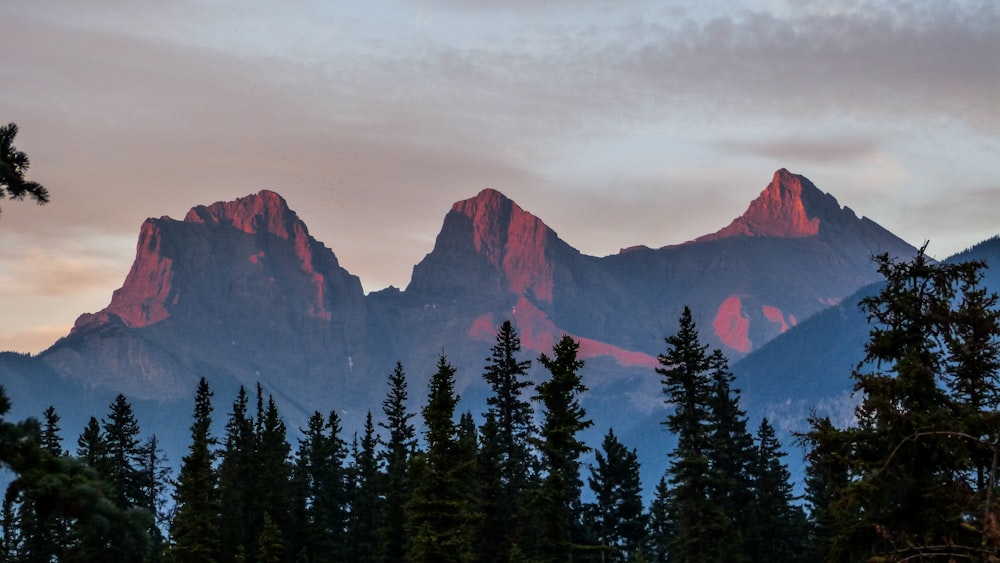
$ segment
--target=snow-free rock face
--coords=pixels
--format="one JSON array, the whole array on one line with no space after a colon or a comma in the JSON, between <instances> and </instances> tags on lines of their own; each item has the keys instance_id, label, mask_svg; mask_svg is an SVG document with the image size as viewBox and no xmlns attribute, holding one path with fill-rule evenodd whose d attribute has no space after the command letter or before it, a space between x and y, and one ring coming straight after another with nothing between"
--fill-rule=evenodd
<instances>
[{"instance_id":1,"label":"snow-free rock face","mask_svg":"<svg viewBox=\"0 0 1000 563\"><path fill-rule=\"evenodd\" d=\"M258 381L280 392L303 412L351 401L377 408L385 377L397 360L419 374L412 382L417 389L442 351L459 369L459 385L482 386L479 372L500 323L514 321L527 357L547 353L564 333L580 341L580 354L601 384L627 380L646 386L665 336L673 333L682 308L690 305L704 341L738 359L878 277L868 257L879 251L905 256L914 249L866 218L861 220L803 177L781 169L744 215L717 233L683 244L655 249L643 247L601 258L580 254L539 219L496 190L486 189L472 198L456 202L445 216L433 250L416 266L406 291L390 289L364 296L359 279L342 269L332 251L310 236L307 228L276 192L264 191L231 201L194 207L181 222L167 217L148 220L141 226L135 262L125 281L102 312L81 315L72 332L38 358L60 376L149 398L188 395L201 375L253 387Z\"/></svg>"},{"instance_id":2,"label":"snow-free rock face","mask_svg":"<svg viewBox=\"0 0 1000 563\"><path fill-rule=\"evenodd\" d=\"M193 379L205 365L214 365L237 380L252 385L259 374L286 370L276 362L284 359L307 375L316 375L321 364L343 364L361 349L366 328L361 281L341 268L332 252L309 235L307 228L279 195L268 190L244 198L192 208L182 222L168 218L149 219L141 226L135 261L122 287L113 294L110 305L98 313L81 315L66 342L74 346L55 345L45 356L48 363L71 373L107 372L101 377L119 377L123 385L144 382L134 390L142 396L173 393L178 379ZM165 377L159 357L170 358L170 377ZM106 338L111 333L120 334L120 338ZM82 356L77 352L83 348L89 352Z\"/></svg>"}]
</instances>

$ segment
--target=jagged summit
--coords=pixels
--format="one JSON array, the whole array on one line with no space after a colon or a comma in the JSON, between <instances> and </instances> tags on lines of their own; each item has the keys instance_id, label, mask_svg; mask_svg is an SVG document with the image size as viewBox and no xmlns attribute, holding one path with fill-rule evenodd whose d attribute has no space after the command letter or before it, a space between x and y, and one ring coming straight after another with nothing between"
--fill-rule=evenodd
<instances>
[{"instance_id":1,"label":"jagged summit","mask_svg":"<svg viewBox=\"0 0 1000 563\"><path fill-rule=\"evenodd\" d=\"M741 236L798 238L815 236L819 234L824 223L831 221L839 222L841 214L849 214L851 219L857 219L853 212L840 206L834 197L821 191L806 177L792 173L783 168L776 171L771 182L749 206L746 212L724 228L715 233L696 238L696 242Z\"/></svg>"},{"instance_id":2,"label":"jagged summit","mask_svg":"<svg viewBox=\"0 0 1000 563\"><path fill-rule=\"evenodd\" d=\"M184 221L191 222L224 225L248 233L266 232L287 240L301 234L307 234L306 227L278 193L268 190L263 190L257 193L226 202L217 202L210 205L200 205L193 208L186 214Z\"/></svg>"},{"instance_id":3,"label":"jagged summit","mask_svg":"<svg viewBox=\"0 0 1000 563\"><path fill-rule=\"evenodd\" d=\"M464 264L463 271L455 271L453 279L466 288L470 287L469 282L475 280L516 293L531 292L534 297L551 303L553 291L553 265L551 258L554 252L572 249L558 238L557 234L538 218L527 212L499 191L492 189L484 189L474 197L454 203L446 217L432 252L415 268L409 288L418 291L426 290L433 284L439 284L443 276L442 268L447 269L454 264Z\"/></svg>"}]
</instances>

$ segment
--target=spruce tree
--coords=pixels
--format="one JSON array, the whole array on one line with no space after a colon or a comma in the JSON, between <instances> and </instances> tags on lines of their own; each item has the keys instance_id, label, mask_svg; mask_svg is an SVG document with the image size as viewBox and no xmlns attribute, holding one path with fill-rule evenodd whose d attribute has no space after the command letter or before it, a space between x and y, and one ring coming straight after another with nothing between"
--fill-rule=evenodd
<instances>
[{"instance_id":1,"label":"spruce tree","mask_svg":"<svg viewBox=\"0 0 1000 563\"><path fill-rule=\"evenodd\" d=\"M407 506L407 527L410 543L407 559L413 563L450 562L465 562L473 560L473 537L475 521L474 503L460 479L463 474L461 450L458 445L458 430L454 420L455 409L460 397L455 393L455 370L444 356L440 355L436 370L429 383L428 401L422 410L425 429L426 452L416 455L413 469L415 484L412 498Z\"/></svg>"},{"instance_id":2,"label":"spruce tree","mask_svg":"<svg viewBox=\"0 0 1000 563\"><path fill-rule=\"evenodd\" d=\"M378 451L380 439L375 430L371 410L367 414L360 446L356 437L352 454L353 462L350 473L353 483L352 502L348 528L350 561L375 561L385 554L398 552L407 540L405 536L393 537L380 537L379 526L383 519L383 513L386 508L383 501L384 493L384 477L381 471Z\"/></svg>"},{"instance_id":3,"label":"spruce tree","mask_svg":"<svg viewBox=\"0 0 1000 563\"><path fill-rule=\"evenodd\" d=\"M579 433L592 425L579 401L580 395L587 391L580 374L584 362L578 358L579 343L565 334L553 348L553 356L541 355L537 361L550 372L550 378L537 386L534 399L542 404L542 422L536 442L541 456L541 465L544 476L538 496L542 560L551 562L564 561L571 557L575 546L575 536L580 526L581 500L580 457L590 449L579 437Z\"/></svg>"},{"instance_id":4,"label":"spruce tree","mask_svg":"<svg viewBox=\"0 0 1000 563\"><path fill-rule=\"evenodd\" d=\"M341 428L339 418L334 410L325 418L316 410L310 418L306 429L301 430L305 437L300 439L293 471L294 494L295 499L292 553L299 559L311 562L341 561L347 557L348 484L344 462L347 454L346 444L340 436Z\"/></svg>"},{"instance_id":5,"label":"spruce tree","mask_svg":"<svg viewBox=\"0 0 1000 563\"><path fill-rule=\"evenodd\" d=\"M703 561L738 560L743 557L743 538L747 519L743 516L749 492L747 473L752 442L745 430L745 420L729 387L732 378L726 360L719 351L707 352L709 346L701 344L689 307L685 307L679 320L678 332L666 338L668 350L658 358L660 365L655 371L661 375L666 403L674 408L664 423L677 437L677 446L671 454L667 472L670 487L668 505L671 521L671 537L666 541L671 560L695 562Z\"/></svg>"},{"instance_id":6,"label":"spruce tree","mask_svg":"<svg viewBox=\"0 0 1000 563\"><path fill-rule=\"evenodd\" d=\"M146 498L142 489L142 477L139 471L142 453L139 425L128 400L120 393L111 405L107 419L103 421L103 435L106 448L106 473L105 478L112 487L117 503L124 508L139 507L150 508L145 502Z\"/></svg>"},{"instance_id":7,"label":"spruce tree","mask_svg":"<svg viewBox=\"0 0 1000 563\"><path fill-rule=\"evenodd\" d=\"M811 561L803 557L805 542L804 534L806 527L805 516L800 507L794 504L795 497L790 473L782 460L786 455L776 437L775 430L765 417L761 422L757 434L757 447L752 476L753 488L749 532L746 544L748 559L754 563Z\"/></svg>"},{"instance_id":8,"label":"spruce tree","mask_svg":"<svg viewBox=\"0 0 1000 563\"><path fill-rule=\"evenodd\" d=\"M647 547L651 561L657 563L665 563L669 562L669 542L676 534L671 509L670 491L668 486L666 477L662 477L654 490L654 496L648 511Z\"/></svg>"},{"instance_id":9,"label":"spruce tree","mask_svg":"<svg viewBox=\"0 0 1000 563\"><path fill-rule=\"evenodd\" d=\"M516 358L521 349L520 339L508 319L500 327L482 375L493 391L487 399L488 409L486 415L492 417L496 426L496 438L499 449L499 456L496 461L499 465L500 476L499 489L496 491L490 517L508 524L490 532L494 536L499 536L493 545L484 546L485 556L506 560L512 547L522 541L523 527L529 521L526 503L527 492L532 461L529 441L534 432L531 402L522 396L523 392L534 383L525 377L532 362Z\"/></svg>"},{"instance_id":10,"label":"spruce tree","mask_svg":"<svg viewBox=\"0 0 1000 563\"><path fill-rule=\"evenodd\" d=\"M213 407L211 401L213 394L205 378L201 378L196 392L193 421L190 428L191 440L187 454L182 459L182 463L173 494L175 509L170 525L171 544L168 550L171 560L195 563L213 563L219 560L220 538L220 504L217 474L214 467L216 440L211 433Z\"/></svg>"},{"instance_id":11,"label":"spruce tree","mask_svg":"<svg viewBox=\"0 0 1000 563\"><path fill-rule=\"evenodd\" d=\"M379 531L379 560L388 563L403 560L408 548L405 529L406 523L405 507L411 494L412 484L409 469L410 459L416 448L416 430L411 420L416 414L407 410L408 391L405 372L401 363L397 362L394 370L389 376L389 390L382 404L386 421L379 425L389 433L384 453L385 475L386 473L384 512Z\"/></svg>"},{"instance_id":12,"label":"spruce tree","mask_svg":"<svg viewBox=\"0 0 1000 563\"><path fill-rule=\"evenodd\" d=\"M249 554L253 554L254 538L258 530L255 526L254 517L256 468L253 461L257 438L254 429L253 419L248 416L248 397L245 389L241 386L228 416L221 462L219 468L220 524L220 561L227 563L244 560Z\"/></svg>"},{"instance_id":13,"label":"spruce tree","mask_svg":"<svg viewBox=\"0 0 1000 563\"><path fill-rule=\"evenodd\" d=\"M631 561L642 552L646 533L646 515L644 514L639 473L640 468L636 450L628 450L618 439L610 427L599 451L595 452L595 465L591 465L588 483L596 498L592 525L605 555L603 561Z\"/></svg>"},{"instance_id":14,"label":"spruce tree","mask_svg":"<svg viewBox=\"0 0 1000 563\"><path fill-rule=\"evenodd\" d=\"M864 360L852 374L861 401L856 410L857 425L843 430L816 426L806 437L814 456L811 462L823 468L844 464L847 484L835 492L824 515L835 518L826 528L836 533L828 541L831 561L845 561L867 556L901 559L958 557L976 559L995 554L1000 545L1000 534L996 525L994 461L1000 420L990 401L998 392L997 372L1000 326L995 299L980 288L982 263L938 264L925 255L923 247L912 261L899 261L882 254L874 259L886 282L878 294L864 299L861 304L872 326Z\"/></svg>"},{"instance_id":15,"label":"spruce tree","mask_svg":"<svg viewBox=\"0 0 1000 563\"><path fill-rule=\"evenodd\" d=\"M54 406L50 405L43 413L43 423L40 441L40 445L57 456L63 456L68 454L62 448L61 428L59 426L60 417L56 411Z\"/></svg>"}]
</instances>

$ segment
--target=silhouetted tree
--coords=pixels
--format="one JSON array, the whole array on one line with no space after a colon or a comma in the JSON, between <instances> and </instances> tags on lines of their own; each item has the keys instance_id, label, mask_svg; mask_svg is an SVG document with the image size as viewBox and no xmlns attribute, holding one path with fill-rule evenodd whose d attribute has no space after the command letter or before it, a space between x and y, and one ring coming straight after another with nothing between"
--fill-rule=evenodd
<instances>
[{"instance_id":1,"label":"silhouetted tree","mask_svg":"<svg viewBox=\"0 0 1000 563\"><path fill-rule=\"evenodd\" d=\"M14 122L0 127L0 200L7 198L14 200L20 200L28 196L39 204L46 204L49 200L49 192L41 185L32 181L25 180L25 176L30 164L28 156L14 146L13 142L18 132L18 127Z\"/></svg>"}]
</instances>

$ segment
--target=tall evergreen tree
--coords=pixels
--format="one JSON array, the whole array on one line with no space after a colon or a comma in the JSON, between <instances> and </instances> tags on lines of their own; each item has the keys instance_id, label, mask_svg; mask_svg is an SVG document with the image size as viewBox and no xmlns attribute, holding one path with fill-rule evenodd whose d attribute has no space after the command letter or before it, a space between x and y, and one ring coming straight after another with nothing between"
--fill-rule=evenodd
<instances>
[{"instance_id":1,"label":"tall evergreen tree","mask_svg":"<svg viewBox=\"0 0 1000 563\"><path fill-rule=\"evenodd\" d=\"M84 430L78 438L77 442L76 457L89 466L95 469L99 475L104 476L107 472L107 446L101 428L100 424L95 417L90 417L89 421Z\"/></svg>"},{"instance_id":2,"label":"tall evergreen tree","mask_svg":"<svg viewBox=\"0 0 1000 563\"><path fill-rule=\"evenodd\" d=\"M476 517L473 509L474 503L460 479L462 468L457 428L454 420L455 408L460 398L455 392L455 370L442 354L429 384L428 401L422 410L425 428L426 452L415 456L414 471L415 485L412 498L407 506L407 529L411 544L407 559L413 563L428 562L465 562L473 560L473 536Z\"/></svg>"},{"instance_id":3,"label":"tall evergreen tree","mask_svg":"<svg viewBox=\"0 0 1000 563\"><path fill-rule=\"evenodd\" d=\"M258 530L262 530L265 523L265 516L274 526L274 530L268 530L272 537L273 544L289 545L287 538L291 533L291 466L290 459L291 447L288 442L286 426L280 415L273 397L269 394L262 418L259 411L256 427L258 434L256 442L258 446L253 464L256 469L254 485L256 492L256 525ZM258 405L261 401L262 388L258 385ZM259 550L271 548L260 545Z\"/></svg>"},{"instance_id":4,"label":"tall evergreen tree","mask_svg":"<svg viewBox=\"0 0 1000 563\"><path fill-rule=\"evenodd\" d=\"M219 559L220 539L219 519L221 510L218 486L218 476L214 468L216 440L211 433L213 407L211 401L213 394L205 378L201 378L196 392L193 421L190 428L191 440L187 455L182 458L182 463L173 494L175 509L170 525L171 544L168 551L172 560L194 563L214 563Z\"/></svg>"},{"instance_id":5,"label":"tall evergreen tree","mask_svg":"<svg viewBox=\"0 0 1000 563\"><path fill-rule=\"evenodd\" d=\"M67 455L62 446L61 429L59 425L60 417L56 411L54 406L50 405L43 413L43 422L40 440L40 445L57 456Z\"/></svg>"},{"instance_id":6,"label":"tall evergreen tree","mask_svg":"<svg viewBox=\"0 0 1000 563\"><path fill-rule=\"evenodd\" d=\"M397 362L394 370L389 376L389 390L382 404L386 421L379 425L389 433L384 456L386 475L384 513L379 532L378 544L382 549L378 560L388 563L402 561L408 549L405 530L406 522L405 507L411 494L412 484L409 469L410 459L416 448L416 429L410 420L416 415L407 409L408 392L405 372L401 363Z\"/></svg>"},{"instance_id":7,"label":"tall evergreen tree","mask_svg":"<svg viewBox=\"0 0 1000 563\"><path fill-rule=\"evenodd\" d=\"M507 560L510 549L522 541L523 527L529 521L527 507L527 492L532 461L529 440L534 432L532 417L533 410L530 401L521 394L534 383L525 378L532 362L518 359L517 355L521 350L521 342L509 319L500 326L483 374L492 391L487 400L488 409L487 416L492 416L496 427L496 440L499 447L499 456L496 460L500 473L499 490L490 493L494 501L491 517L508 524L490 532L496 539L496 545L484 546L485 556Z\"/></svg>"},{"instance_id":8,"label":"tall evergreen tree","mask_svg":"<svg viewBox=\"0 0 1000 563\"><path fill-rule=\"evenodd\" d=\"M255 483L254 453L257 447L253 419L248 416L248 397L245 389L241 386L228 416L221 462L219 468L220 522L220 562L227 563L246 560L253 552L254 538L258 530L254 525Z\"/></svg>"},{"instance_id":9,"label":"tall evergreen tree","mask_svg":"<svg viewBox=\"0 0 1000 563\"><path fill-rule=\"evenodd\" d=\"M756 460L753 439L747 428L746 416L739 406L739 391L732 388L734 377L728 367L728 361L719 349L715 349L709 356L711 390L709 397L710 422L712 429L712 444L708 451L710 463L712 484L709 492L712 503L724 513L729 522L727 534L716 538L716 547L730 554L729 562L737 563L746 559L748 549L746 543L750 538L751 508L753 502L752 475L753 466Z\"/></svg>"},{"instance_id":10,"label":"tall evergreen tree","mask_svg":"<svg viewBox=\"0 0 1000 563\"><path fill-rule=\"evenodd\" d=\"M1000 532L996 525L995 477L984 461L996 456L1000 416L981 399L997 394L998 315L994 300L978 286L983 263L937 264L927 257L922 248L909 263L881 255L875 259L886 283L878 294L861 301L872 325L865 358L853 374L861 401L856 410L857 426L841 430L815 425L806 438L813 453L811 461L823 468L844 464L847 483L836 492L825 515L836 518L827 528L837 533L828 539L831 561L845 561L872 555L891 559L982 558L1000 548Z\"/></svg>"},{"instance_id":11,"label":"tall evergreen tree","mask_svg":"<svg viewBox=\"0 0 1000 563\"><path fill-rule=\"evenodd\" d=\"M729 521L721 507L714 505L711 500L712 487L710 459L714 430L710 411L711 391L710 371L712 366L707 353L708 345L701 345L689 307L685 307L679 322L678 332L666 339L668 350L658 358L660 366L655 370L661 377L667 404L673 406L673 411L664 422L668 430L677 436L677 446L671 454L667 473L670 487L667 508L673 525L671 529L672 535L667 541L667 551L671 561L705 562L725 560L729 555L716 544L714 539L726 536Z\"/></svg>"},{"instance_id":12,"label":"tall evergreen tree","mask_svg":"<svg viewBox=\"0 0 1000 563\"><path fill-rule=\"evenodd\" d=\"M167 512L167 487L170 481L171 470L165 453L159 446L159 442L156 436L152 435L139 447L139 455L136 468L139 494L139 500L137 505L148 511L152 515L148 533L152 543L152 552L151 561L156 562L161 561L166 541L161 531L169 526L169 516Z\"/></svg>"},{"instance_id":13,"label":"tall evergreen tree","mask_svg":"<svg viewBox=\"0 0 1000 563\"><path fill-rule=\"evenodd\" d=\"M579 433L592 425L579 401L579 396L587 390L579 373L585 363L578 358L579 343L565 334L553 348L553 356L541 355L537 361L550 372L550 378L537 386L534 398L542 404L543 419L536 442L541 455L541 464L544 475L538 499L541 524L541 545L543 560L555 562L568 560L575 547L575 535L579 528L581 508L580 456L590 449L579 437Z\"/></svg>"},{"instance_id":14,"label":"tall evergreen tree","mask_svg":"<svg viewBox=\"0 0 1000 563\"><path fill-rule=\"evenodd\" d=\"M749 505L752 511L746 549L749 560L755 563L782 562L805 562L813 560L804 558L806 521L805 516L800 507L794 504L795 497L787 466L780 461L786 455L776 437L775 430L765 417L761 422L757 434L757 452L752 474L753 498Z\"/></svg>"},{"instance_id":15,"label":"tall evergreen tree","mask_svg":"<svg viewBox=\"0 0 1000 563\"><path fill-rule=\"evenodd\" d=\"M609 429L603 441L601 450L595 452L595 465L591 465L588 485L595 495L594 518L592 525L599 541L606 554L602 561L632 561L642 550L646 533L646 515L644 514L639 473L640 467L636 450L628 450L614 434L613 429Z\"/></svg>"},{"instance_id":16,"label":"tall evergreen tree","mask_svg":"<svg viewBox=\"0 0 1000 563\"><path fill-rule=\"evenodd\" d=\"M649 508L648 516L647 545L651 561L655 563L669 563L669 542L676 535L671 510L670 492L666 477L662 477L654 490L654 496Z\"/></svg>"},{"instance_id":17,"label":"tall evergreen tree","mask_svg":"<svg viewBox=\"0 0 1000 563\"><path fill-rule=\"evenodd\" d=\"M347 453L346 444L340 436L341 429L339 417L333 410L326 419L317 410L309 419L307 428L302 430L304 437L300 439L293 474L295 486L295 513L299 515L294 522L294 544L291 549L297 560L312 562L343 561L347 556L348 485L344 463Z\"/></svg>"},{"instance_id":18,"label":"tall evergreen tree","mask_svg":"<svg viewBox=\"0 0 1000 563\"><path fill-rule=\"evenodd\" d=\"M379 526L383 519L383 513L385 509L384 494L384 480L379 461L379 450L380 438L376 432L370 410L367 414L363 434L359 445L356 437L352 453L353 461L350 473L354 484L349 522L349 559L355 561L375 561L389 553L396 553L407 543L405 535L397 537L380 537Z\"/></svg>"},{"instance_id":19,"label":"tall evergreen tree","mask_svg":"<svg viewBox=\"0 0 1000 563\"><path fill-rule=\"evenodd\" d=\"M142 454L139 425L131 406L123 394L118 394L110 406L107 419L103 421L103 434L106 447L106 473L105 478L112 487L117 503L124 508L138 507L151 508L144 503L146 499L142 489L142 477L139 470Z\"/></svg>"}]
</instances>

